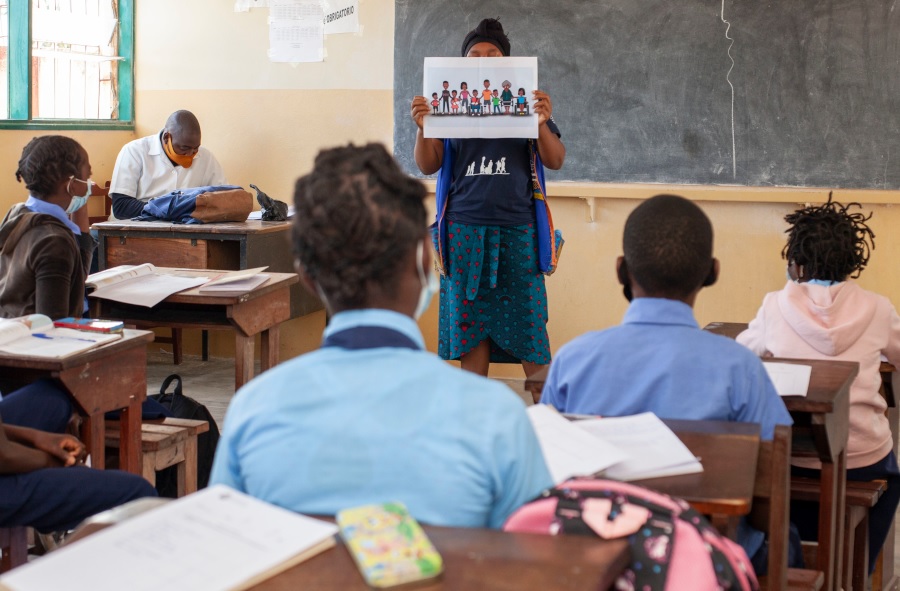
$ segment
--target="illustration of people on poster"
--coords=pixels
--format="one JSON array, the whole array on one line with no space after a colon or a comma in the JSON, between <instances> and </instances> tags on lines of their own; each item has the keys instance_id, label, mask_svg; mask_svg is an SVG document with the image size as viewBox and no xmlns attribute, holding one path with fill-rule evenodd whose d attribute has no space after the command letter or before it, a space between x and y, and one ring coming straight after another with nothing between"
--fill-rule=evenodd
<instances>
[{"instance_id":1,"label":"illustration of people on poster","mask_svg":"<svg viewBox=\"0 0 900 591\"><path fill-rule=\"evenodd\" d=\"M495 58L424 58L423 96L434 98L432 113L424 117L424 136L428 138L538 138L538 116L532 113L531 94L537 87L537 57L499 57Z\"/></svg>"}]
</instances>

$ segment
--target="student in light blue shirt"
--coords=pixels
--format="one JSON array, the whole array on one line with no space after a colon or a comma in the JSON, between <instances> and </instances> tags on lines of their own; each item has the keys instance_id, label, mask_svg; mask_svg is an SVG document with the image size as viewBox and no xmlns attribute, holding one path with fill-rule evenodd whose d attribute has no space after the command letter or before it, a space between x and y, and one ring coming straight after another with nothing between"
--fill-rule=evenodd
<instances>
[{"instance_id":1,"label":"student in light blue shirt","mask_svg":"<svg viewBox=\"0 0 900 591\"><path fill-rule=\"evenodd\" d=\"M223 483L272 503L303 513L329 514L358 505L402 500L417 520L436 525L500 527L511 512L553 483L521 400L505 386L450 366L426 350L416 320L436 290L430 250L426 248L425 188L405 175L381 145L324 150L317 158L313 172L298 180L295 193L294 246L302 281L322 298L331 316L321 349L282 364L258 377L239 391L228 410L210 481Z\"/></svg>"},{"instance_id":2,"label":"student in light blue shirt","mask_svg":"<svg viewBox=\"0 0 900 591\"><path fill-rule=\"evenodd\" d=\"M631 303L620 326L583 335L561 347L551 366L540 401L568 413L622 416L651 411L662 418L719 420L760 423L762 438L771 439L776 424L792 425L792 420L757 356L732 340L700 330L691 309L700 290L716 281L720 265L712 255L712 225L699 207L682 197L663 195L648 200L635 209L626 222L623 241L624 255L617 259L617 275Z\"/></svg>"}]
</instances>

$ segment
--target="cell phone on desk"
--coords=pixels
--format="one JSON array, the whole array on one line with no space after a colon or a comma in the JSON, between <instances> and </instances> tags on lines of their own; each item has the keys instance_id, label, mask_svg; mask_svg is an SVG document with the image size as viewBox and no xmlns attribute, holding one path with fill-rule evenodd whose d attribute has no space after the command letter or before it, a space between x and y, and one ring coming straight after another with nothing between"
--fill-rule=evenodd
<instances>
[{"instance_id":1,"label":"cell phone on desk","mask_svg":"<svg viewBox=\"0 0 900 591\"><path fill-rule=\"evenodd\" d=\"M336 520L346 545L367 583L372 587L385 588L438 578L443 569L442 559L420 526L401 502L391 502L346 509L338 512Z\"/></svg>"}]
</instances>

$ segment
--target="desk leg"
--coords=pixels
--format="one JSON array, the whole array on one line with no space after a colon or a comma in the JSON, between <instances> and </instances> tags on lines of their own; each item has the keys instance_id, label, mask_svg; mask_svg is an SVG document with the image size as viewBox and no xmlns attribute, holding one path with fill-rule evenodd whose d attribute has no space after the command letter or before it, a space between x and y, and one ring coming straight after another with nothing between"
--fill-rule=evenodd
<instances>
[{"instance_id":1,"label":"desk leg","mask_svg":"<svg viewBox=\"0 0 900 591\"><path fill-rule=\"evenodd\" d=\"M279 325L274 326L261 332L261 349L260 353L261 365L261 373L274 367L278 364L279 356L280 336Z\"/></svg>"},{"instance_id":2,"label":"desk leg","mask_svg":"<svg viewBox=\"0 0 900 591\"><path fill-rule=\"evenodd\" d=\"M840 586L842 567L842 551L845 504L846 468L846 451L842 450L833 464L823 462L821 476L822 498L820 503L819 520L818 560L817 568L825 574L825 591L832 591Z\"/></svg>"},{"instance_id":3,"label":"desk leg","mask_svg":"<svg viewBox=\"0 0 900 591\"><path fill-rule=\"evenodd\" d=\"M120 469L138 475L143 475L143 469L141 451L142 411L140 402L133 398L128 407L121 412L120 419Z\"/></svg>"},{"instance_id":4,"label":"desk leg","mask_svg":"<svg viewBox=\"0 0 900 591\"><path fill-rule=\"evenodd\" d=\"M245 336L235 329L235 389L237 390L253 378L254 370L254 340L253 336Z\"/></svg>"},{"instance_id":5,"label":"desk leg","mask_svg":"<svg viewBox=\"0 0 900 591\"><path fill-rule=\"evenodd\" d=\"M98 469L105 469L105 422L104 413L100 412L83 418L81 429L81 439L86 445L90 454L91 467Z\"/></svg>"}]
</instances>

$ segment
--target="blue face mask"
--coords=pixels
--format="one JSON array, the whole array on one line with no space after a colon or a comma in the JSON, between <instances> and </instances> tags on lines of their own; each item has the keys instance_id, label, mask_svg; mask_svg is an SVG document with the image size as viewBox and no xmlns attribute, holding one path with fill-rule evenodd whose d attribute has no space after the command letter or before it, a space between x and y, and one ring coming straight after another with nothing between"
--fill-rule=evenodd
<instances>
[{"instance_id":1,"label":"blue face mask","mask_svg":"<svg viewBox=\"0 0 900 591\"><path fill-rule=\"evenodd\" d=\"M417 269L419 276L421 285L421 289L416 309L414 313L414 317L417 321L428 308L435 293L439 291L440 283L432 268L426 271L424 267L424 241L420 241L417 246Z\"/></svg>"},{"instance_id":2,"label":"blue face mask","mask_svg":"<svg viewBox=\"0 0 900 591\"><path fill-rule=\"evenodd\" d=\"M76 178L72 175L67 186L67 190L71 196L71 185L73 180L86 184L86 191L84 195L78 196L73 195L69 205L66 210L67 215L75 212L85 205L92 192L93 182L89 179L86 181Z\"/></svg>"}]
</instances>

